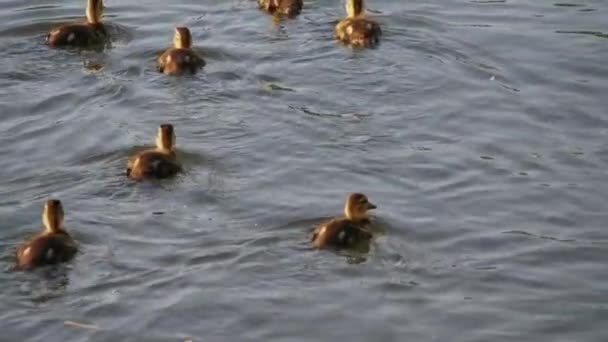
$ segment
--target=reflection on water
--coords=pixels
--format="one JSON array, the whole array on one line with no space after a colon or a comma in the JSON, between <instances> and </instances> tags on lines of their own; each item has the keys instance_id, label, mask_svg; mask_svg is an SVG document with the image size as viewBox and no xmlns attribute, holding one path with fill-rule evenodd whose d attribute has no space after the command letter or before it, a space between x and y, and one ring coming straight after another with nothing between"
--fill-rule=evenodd
<instances>
[{"instance_id":1,"label":"reflection on water","mask_svg":"<svg viewBox=\"0 0 608 342\"><path fill-rule=\"evenodd\" d=\"M69 269L64 266L39 269L33 274L35 275L32 279L22 280L21 291L31 298L32 302L39 304L48 302L60 297L65 293L66 289L69 285L69 279L68 275Z\"/></svg>"},{"instance_id":2,"label":"reflection on water","mask_svg":"<svg viewBox=\"0 0 608 342\"><path fill-rule=\"evenodd\" d=\"M53 4L7 0L0 10L1 26L0 108L2 119L0 178L1 265L0 328L6 341L200 341L337 341L401 341L405 338L422 341L606 341L604 323L608 308L602 302L608 292L606 215L608 150L605 146L608 72L605 61L608 5L603 2L421 1L369 0L370 12L383 26L382 44L376 49L354 51L332 41L333 26L344 14L343 3L321 0L307 2L299 18L278 21L258 10L254 1L106 2L106 18L113 34L110 46L96 51L49 49L43 39L50 28L83 19L83 3L76 0ZM13 272L15 245L40 228L40 204L49 197L61 198L66 210L66 226L82 247L73 263L30 272ZM314 251L309 244L314 225L341 211L345 193L362 190L377 202L372 243L351 251ZM123 177L128 156L153 142L155 128L167 121L176 127L178 150L187 171L172 181L135 183ZM170 78L155 72L156 55L170 44L174 26L185 25L191 29L195 46L208 63L195 77ZM90 324L99 330L66 325L66 321Z\"/></svg>"},{"instance_id":3,"label":"reflection on water","mask_svg":"<svg viewBox=\"0 0 608 342\"><path fill-rule=\"evenodd\" d=\"M561 30L557 30L556 33L572 34L587 35L591 35L600 38L608 38L608 33L605 33L597 31L573 31Z\"/></svg>"}]
</instances>

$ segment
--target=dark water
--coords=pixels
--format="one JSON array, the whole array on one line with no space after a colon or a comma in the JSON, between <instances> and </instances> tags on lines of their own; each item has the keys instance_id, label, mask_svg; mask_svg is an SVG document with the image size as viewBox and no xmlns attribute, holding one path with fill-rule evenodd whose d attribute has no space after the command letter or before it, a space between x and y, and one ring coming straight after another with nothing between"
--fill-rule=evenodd
<instances>
[{"instance_id":1,"label":"dark water","mask_svg":"<svg viewBox=\"0 0 608 342\"><path fill-rule=\"evenodd\" d=\"M50 27L82 17L84 1L1 1L0 17L0 130L0 195L1 249L0 341L264 341L608 341L608 297L608 146L608 2L601 0L557 1L369 0L369 11L381 22L385 34L378 50L352 51L333 42L331 32L344 10L341 1L310 0L300 18L277 24L256 9L254 1L107 1L106 18L115 34L111 49L101 52L50 50L42 42ZM308 242L310 229L323 218L340 213L346 192L363 191L378 205L377 220L387 230L374 241L368 254L357 257L312 250ZM26 273L10 271L15 245L39 228L42 202L51 195L64 200L67 227L82 245L81 254L69 265ZM162 184L134 184L124 179L125 160L135 147L152 144L157 125L163 122L174 123L187 174ZM199 76L179 79L167 78L154 72L154 56L170 43L174 25L188 25L208 64ZM66 319L99 326L97 331L64 326Z\"/></svg>"}]
</instances>

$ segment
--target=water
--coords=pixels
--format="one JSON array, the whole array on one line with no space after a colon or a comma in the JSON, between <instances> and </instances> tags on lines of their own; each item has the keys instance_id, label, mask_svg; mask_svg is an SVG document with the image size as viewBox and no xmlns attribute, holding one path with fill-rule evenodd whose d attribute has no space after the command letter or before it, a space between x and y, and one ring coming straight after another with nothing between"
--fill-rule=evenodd
<instances>
[{"instance_id":1,"label":"water","mask_svg":"<svg viewBox=\"0 0 608 342\"><path fill-rule=\"evenodd\" d=\"M333 42L331 34L335 21L344 15L341 2L325 0L307 1L301 17L275 24L250 1L107 1L106 18L113 32L112 48L102 52L51 50L42 43L48 29L83 16L82 1L55 2L2 0L0 15L0 100L1 124L0 173L1 271L0 319L1 341L378 341L606 341L608 312L608 213L608 147L608 97L608 2L598 0L548 1L369 0L369 11L381 22L385 34L379 49L352 51ZM385 231L374 241L368 254L357 257L311 249L308 241L313 224L340 212L344 198L350 191L363 191L379 206L375 216ZM50 196L63 199L67 226L83 248L69 265L24 273L11 271L15 246L40 227L41 203ZM152 144L157 125L173 122L187 173L162 184L134 184L124 178L125 161L135 148ZM169 78L154 72L155 55L170 44L174 25L188 25L208 64L196 77ZM98 331L63 325L66 320L98 325Z\"/></svg>"}]
</instances>

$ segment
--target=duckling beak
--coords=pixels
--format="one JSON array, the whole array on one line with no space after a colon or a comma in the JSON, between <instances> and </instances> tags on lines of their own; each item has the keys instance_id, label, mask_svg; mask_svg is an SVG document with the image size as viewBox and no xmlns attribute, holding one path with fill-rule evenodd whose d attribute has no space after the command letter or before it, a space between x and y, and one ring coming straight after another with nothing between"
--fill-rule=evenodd
<instances>
[{"instance_id":1,"label":"duckling beak","mask_svg":"<svg viewBox=\"0 0 608 342\"><path fill-rule=\"evenodd\" d=\"M372 210L377 208L377 206L370 202L368 202L367 205L366 209L368 210Z\"/></svg>"}]
</instances>

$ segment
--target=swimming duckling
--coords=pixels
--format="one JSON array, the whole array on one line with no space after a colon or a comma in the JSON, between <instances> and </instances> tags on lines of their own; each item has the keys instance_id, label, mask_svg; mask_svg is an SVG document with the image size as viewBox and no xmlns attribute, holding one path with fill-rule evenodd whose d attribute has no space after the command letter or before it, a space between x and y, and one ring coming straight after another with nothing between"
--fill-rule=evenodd
<instances>
[{"instance_id":1,"label":"swimming duckling","mask_svg":"<svg viewBox=\"0 0 608 342\"><path fill-rule=\"evenodd\" d=\"M74 240L70 236L62 227L64 216L64 212L60 200L50 199L45 204L42 219L44 230L19 247L17 251L17 267L21 269L29 269L34 267L68 261L77 253L77 246Z\"/></svg>"},{"instance_id":2,"label":"swimming duckling","mask_svg":"<svg viewBox=\"0 0 608 342\"><path fill-rule=\"evenodd\" d=\"M366 195L359 193L351 193L346 200L344 210L344 216L335 218L316 227L311 240L314 247L318 248L335 247L348 248L362 241L369 241L373 235L362 228L370 222L368 211L377 207L369 201Z\"/></svg>"},{"instance_id":3,"label":"swimming duckling","mask_svg":"<svg viewBox=\"0 0 608 342\"><path fill-rule=\"evenodd\" d=\"M104 6L102 0L87 0L86 15L86 23L64 25L51 31L47 36L46 40L50 47L56 47L69 46L78 47L87 47L104 43L108 36L107 32L104 25L101 21Z\"/></svg>"},{"instance_id":4,"label":"swimming duckling","mask_svg":"<svg viewBox=\"0 0 608 342\"><path fill-rule=\"evenodd\" d=\"M379 24L372 20L365 17L364 10L364 0L346 0L346 7L347 17L340 21L335 28L335 37L340 41L355 47L365 47L372 46L378 43L382 32Z\"/></svg>"},{"instance_id":5,"label":"swimming duckling","mask_svg":"<svg viewBox=\"0 0 608 342\"><path fill-rule=\"evenodd\" d=\"M272 14L284 15L289 17L293 17L297 15L301 12L303 4L303 0L257 0L258 2L259 8L264 10Z\"/></svg>"},{"instance_id":6,"label":"swimming duckling","mask_svg":"<svg viewBox=\"0 0 608 342\"><path fill-rule=\"evenodd\" d=\"M186 27L176 27L174 37L174 46L168 49L158 57L157 66L158 71L168 75L180 75L184 73L194 74L207 63L191 48L192 40L190 30Z\"/></svg>"},{"instance_id":7,"label":"swimming duckling","mask_svg":"<svg viewBox=\"0 0 608 342\"><path fill-rule=\"evenodd\" d=\"M156 148L146 150L137 154L129 159L127 167L127 176L135 180L142 180L146 178L156 178L161 179L170 177L176 174L182 170L181 166L176 159L176 154L174 149L175 143L175 136L172 124L163 124L159 127L156 139Z\"/></svg>"}]
</instances>

